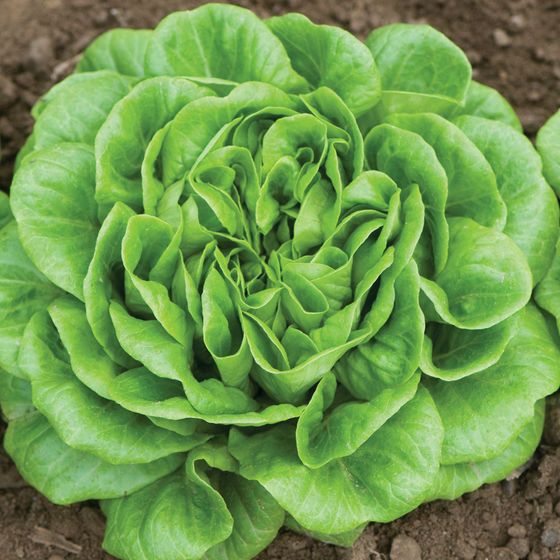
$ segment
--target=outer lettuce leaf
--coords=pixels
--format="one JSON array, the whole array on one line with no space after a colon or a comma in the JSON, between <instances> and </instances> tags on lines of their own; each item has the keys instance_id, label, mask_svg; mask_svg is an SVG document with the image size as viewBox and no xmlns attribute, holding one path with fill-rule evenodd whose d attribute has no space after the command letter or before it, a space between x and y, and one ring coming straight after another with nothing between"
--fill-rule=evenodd
<instances>
[{"instance_id":1,"label":"outer lettuce leaf","mask_svg":"<svg viewBox=\"0 0 560 560\"><path fill-rule=\"evenodd\" d=\"M500 122L469 116L456 118L455 123L477 146L485 156L495 173L499 191L508 209L508 217L504 231L523 251L531 268L534 286L540 281L549 267L553 257L559 229L559 210L552 191L542 176L542 165L538 155L528 139L510 127Z\"/></svg>"},{"instance_id":2,"label":"outer lettuce leaf","mask_svg":"<svg viewBox=\"0 0 560 560\"><path fill-rule=\"evenodd\" d=\"M533 417L535 403L556 390L560 381L560 349L543 316L535 306L529 304L519 322L519 329L499 361L488 369L452 383L438 380L428 385L441 417L445 432L442 451L442 464L446 465L459 463L484 461L494 458L508 447ZM472 410L478 411L474 416Z\"/></svg>"},{"instance_id":3,"label":"outer lettuce leaf","mask_svg":"<svg viewBox=\"0 0 560 560\"><path fill-rule=\"evenodd\" d=\"M53 502L59 504L68 504L91 499L102 499L115 498L133 493L175 470L184 460L184 456L177 453L150 463L113 465L91 454L79 450L64 443L46 419L38 412L33 412L10 421L4 441L5 448L15 462L18 469L25 479Z\"/></svg>"},{"instance_id":4,"label":"outer lettuce leaf","mask_svg":"<svg viewBox=\"0 0 560 560\"><path fill-rule=\"evenodd\" d=\"M435 406L426 390L420 389L414 399L408 403L351 456L335 460L320 468L310 469L300 462L293 440L293 430L288 426L282 426L254 436L247 436L236 430L231 431L229 448L240 464L241 476L260 482L289 514L303 527L311 531L330 534L346 532L367 521L390 521L411 510L423 500L439 467L441 443L443 432ZM398 483L403 480L407 480L406 486Z\"/></svg>"},{"instance_id":5,"label":"outer lettuce leaf","mask_svg":"<svg viewBox=\"0 0 560 560\"><path fill-rule=\"evenodd\" d=\"M236 6L208 4L191 11L179 12L167 16L155 30L147 51L145 67L147 75L200 76L237 82L258 81L272 84L288 91L303 91L307 85L304 79L292 69L287 53L282 44L258 17L248 10ZM216 41L220 41L220 50L215 49Z\"/></svg>"},{"instance_id":6,"label":"outer lettuce leaf","mask_svg":"<svg viewBox=\"0 0 560 560\"><path fill-rule=\"evenodd\" d=\"M372 32L366 40L380 72L383 90L381 107L376 108L379 115L397 112L433 112L445 115L453 112L466 96L471 76L471 67L465 54L444 35L427 25L392 24L382 27Z\"/></svg>"},{"instance_id":7,"label":"outer lettuce leaf","mask_svg":"<svg viewBox=\"0 0 560 560\"><path fill-rule=\"evenodd\" d=\"M442 465L426 500L445 499L451 500L457 498L463 494L474 490L483 484L490 483L503 479L513 472L516 468L528 461L533 454L541 438L544 423L545 401L538 401L535 406L535 414L516 439L502 452L498 455L485 461L461 463L450 465Z\"/></svg>"},{"instance_id":8,"label":"outer lettuce leaf","mask_svg":"<svg viewBox=\"0 0 560 560\"><path fill-rule=\"evenodd\" d=\"M44 310L47 305L62 294L58 288L50 283L46 277L36 269L25 253L19 241L16 223L13 221L0 230L0 367L13 375L25 378L25 374L18 367L17 358L23 332L27 323L36 311Z\"/></svg>"},{"instance_id":9,"label":"outer lettuce leaf","mask_svg":"<svg viewBox=\"0 0 560 560\"><path fill-rule=\"evenodd\" d=\"M539 131L536 141L537 148L543 162L543 173L548 182L555 190L557 195L560 195L560 111L557 111L543 126Z\"/></svg>"},{"instance_id":10,"label":"outer lettuce leaf","mask_svg":"<svg viewBox=\"0 0 560 560\"><path fill-rule=\"evenodd\" d=\"M0 192L0 229L2 229L6 224L10 222L13 218L10 207L7 194L3 192Z\"/></svg>"},{"instance_id":11,"label":"outer lettuce leaf","mask_svg":"<svg viewBox=\"0 0 560 560\"><path fill-rule=\"evenodd\" d=\"M14 178L11 201L13 211L18 222L19 235L25 250L39 270L56 285L83 300L83 282L93 254L98 233L97 205L94 198L95 188L95 160L92 148L83 144L60 144L50 148L36 151L28 157Z\"/></svg>"},{"instance_id":12,"label":"outer lettuce leaf","mask_svg":"<svg viewBox=\"0 0 560 560\"><path fill-rule=\"evenodd\" d=\"M244 479L235 474L235 463L223 447L215 445L202 447L190 453L184 469L166 478L129 497L104 503L103 508L108 517L108 529L104 543L105 548L113 554L130 558L157 558L174 560L223 559L233 560L250 558L264 548L272 539L284 520L284 513L268 493L256 483Z\"/></svg>"},{"instance_id":13,"label":"outer lettuce leaf","mask_svg":"<svg viewBox=\"0 0 560 560\"><path fill-rule=\"evenodd\" d=\"M60 143L69 142L87 144L93 146L97 133L115 104L129 93L136 80L113 72L106 71L84 74L72 75L53 89L50 94L42 99L41 104L35 112L36 123L34 129L34 150L48 148ZM95 96L90 95L95 90Z\"/></svg>"},{"instance_id":14,"label":"outer lettuce leaf","mask_svg":"<svg viewBox=\"0 0 560 560\"><path fill-rule=\"evenodd\" d=\"M22 342L19 365L31 382L33 403L41 413L45 415L65 443L73 448L93 454L112 464L147 463L178 452L186 451L207 440L209 436L202 433L184 438L175 433L158 428L146 418L128 411L111 401L103 399L88 389L74 376L65 352L61 347L54 325L46 312L37 312L26 327ZM152 445L157 440L158 446Z\"/></svg>"},{"instance_id":15,"label":"outer lettuce leaf","mask_svg":"<svg viewBox=\"0 0 560 560\"><path fill-rule=\"evenodd\" d=\"M7 421L11 421L27 414L35 409L31 400L31 385L25 380L17 377L0 370L0 410L3 416Z\"/></svg>"},{"instance_id":16,"label":"outer lettuce leaf","mask_svg":"<svg viewBox=\"0 0 560 560\"><path fill-rule=\"evenodd\" d=\"M104 33L93 41L85 51L76 68L76 72L91 72L101 70L112 70L126 76L130 76L142 78L145 76L144 61L152 34L152 30L113 29Z\"/></svg>"},{"instance_id":17,"label":"outer lettuce leaf","mask_svg":"<svg viewBox=\"0 0 560 560\"><path fill-rule=\"evenodd\" d=\"M536 301L540 307L550 313L556 320L560 332L560 241L558 242L554 259L550 268L545 276L537 287L535 294Z\"/></svg>"},{"instance_id":18,"label":"outer lettuce leaf","mask_svg":"<svg viewBox=\"0 0 560 560\"><path fill-rule=\"evenodd\" d=\"M359 115L372 108L380 98L380 79L372 55L364 44L346 31L332 26L316 25L300 14L288 14L269 19L266 23L275 35L281 40L296 71L305 78L314 89L325 85L336 92L354 114Z\"/></svg>"},{"instance_id":19,"label":"outer lettuce leaf","mask_svg":"<svg viewBox=\"0 0 560 560\"><path fill-rule=\"evenodd\" d=\"M502 122L510 126L519 132L522 132L522 126L520 121L514 110L508 102L499 92L488 86L472 80L468 88L465 101L464 106L457 109L456 115L465 114Z\"/></svg>"}]
</instances>

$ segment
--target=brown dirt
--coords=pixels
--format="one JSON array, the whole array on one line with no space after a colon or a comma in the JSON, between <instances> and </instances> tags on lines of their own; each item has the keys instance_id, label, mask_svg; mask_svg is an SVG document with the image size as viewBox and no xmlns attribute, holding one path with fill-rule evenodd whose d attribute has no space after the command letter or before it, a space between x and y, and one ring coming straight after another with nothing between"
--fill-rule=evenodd
<instances>
[{"instance_id":1,"label":"brown dirt","mask_svg":"<svg viewBox=\"0 0 560 560\"><path fill-rule=\"evenodd\" d=\"M342 550L285 532L260 556L258 560L469 560L551 560L560 558L560 408L555 401L549 407L545 439L528 470L517 479L485 487L455 502L438 502L426 505L399 521L386 525L371 525L352 550ZM371 28L395 21L428 22L446 33L468 53L477 79L497 88L509 98L520 115L528 135L533 135L545 119L560 105L560 0L338 0L243 0L237 3L254 8L262 16L300 10L319 22L341 25L363 38ZM167 0L0 0L0 187L7 188L10 183L14 157L32 126L29 110L39 95L71 70L75 57L96 34L115 26L151 27L166 13L202 3L197 1ZM111 558L100 549L104 521L93 502L66 508L53 506L22 482L8 458L0 453L0 559L5 560L106 560Z\"/></svg>"}]
</instances>

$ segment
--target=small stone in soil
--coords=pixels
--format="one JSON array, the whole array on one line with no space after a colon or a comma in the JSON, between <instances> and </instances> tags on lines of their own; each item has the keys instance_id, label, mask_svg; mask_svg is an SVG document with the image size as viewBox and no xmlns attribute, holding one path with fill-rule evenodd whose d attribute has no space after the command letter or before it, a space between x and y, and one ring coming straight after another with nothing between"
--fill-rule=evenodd
<instances>
[{"instance_id":1,"label":"small stone in soil","mask_svg":"<svg viewBox=\"0 0 560 560\"><path fill-rule=\"evenodd\" d=\"M507 547L517 555L517 557L521 559L526 558L530 551L530 547L529 542L527 538L513 538L508 542Z\"/></svg>"},{"instance_id":2,"label":"small stone in soil","mask_svg":"<svg viewBox=\"0 0 560 560\"><path fill-rule=\"evenodd\" d=\"M519 32L523 30L526 26L526 21L525 17L521 14L514 14L510 19L510 23L509 28L514 32Z\"/></svg>"},{"instance_id":3,"label":"small stone in soil","mask_svg":"<svg viewBox=\"0 0 560 560\"><path fill-rule=\"evenodd\" d=\"M552 548L560 543L560 519L551 519L546 522L543 530L541 534L541 541L544 546L548 548Z\"/></svg>"},{"instance_id":4,"label":"small stone in soil","mask_svg":"<svg viewBox=\"0 0 560 560\"><path fill-rule=\"evenodd\" d=\"M468 543L461 540L456 543L455 548L455 552L458 558L462 560L473 560L476 555L476 548Z\"/></svg>"},{"instance_id":5,"label":"small stone in soil","mask_svg":"<svg viewBox=\"0 0 560 560\"><path fill-rule=\"evenodd\" d=\"M516 538L523 538L525 537L527 533L526 528L522 525L518 523L517 523L509 527L508 531L507 531L509 536Z\"/></svg>"},{"instance_id":6,"label":"small stone in soil","mask_svg":"<svg viewBox=\"0 0 560 560\"><path fill-rule=\"evenodd\" d=\"M491 558L494 560L518 560L519 557L511 550L508 548L501 547L494 549L493 554Z\"/></svg>"},{"instance_id":7,"label":"small stone in soil","mask_svg":"<svg viewBox=\"0 0 560 560\"><path fill-rule=\"evenodd\" d=\"M497 46L503 48L508 47L511 43L511 39L507 32L502 29L498 28L494 30L493 35L494 41Z\"/></svg>"},{"instance_id":8,"label":"small stone in soil","mask_svg":"<svg viewBox=\"0 0 560 560\"><path fill-rule=\"evenodd\" d=\"M390 554L390 560L421 560L422 553L419 545L416 540L404 534L399 534L393 539Z\"/></svg>"}]
</instances>

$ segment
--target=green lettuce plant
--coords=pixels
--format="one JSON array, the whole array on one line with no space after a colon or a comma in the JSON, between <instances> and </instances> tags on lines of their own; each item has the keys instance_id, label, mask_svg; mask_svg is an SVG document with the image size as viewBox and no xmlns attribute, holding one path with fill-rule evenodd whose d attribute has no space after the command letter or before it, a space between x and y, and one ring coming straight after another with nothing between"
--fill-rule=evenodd
<instances>
[{"instance_id":1,"label":"green lettuce plant","mask_svg":"<svg viewBox=\"0 0 560 560\"><path fill-rule=\"evenodd\" d=\"M470 66L463 52L440 33L424 25L392 25L375 30L364 44L341 29L316 25L297 13L262 21L246 9L213 4L166 17L154 31L113 30L101 36L87 49L74 74L52 88L34 107L35 128L19 156L10 199L0 198L0 402L8 425L4 444L25 479L58 505L98 498L108 519L104 547L116 557L132 560L240 560L255 557L284 526L332 543L350 545L368 521L388 522L435 498L454 498L504 476L531 457L543 428L544 398L560 386L560 349L548 318L529 298L550 267L559 235L559 204L542 174L541 161L507 102L495 91L472 80ZM554 164L544 161L554 185ZM543 131L541 144L552 145Z\"/></svg>"}]
</instances>

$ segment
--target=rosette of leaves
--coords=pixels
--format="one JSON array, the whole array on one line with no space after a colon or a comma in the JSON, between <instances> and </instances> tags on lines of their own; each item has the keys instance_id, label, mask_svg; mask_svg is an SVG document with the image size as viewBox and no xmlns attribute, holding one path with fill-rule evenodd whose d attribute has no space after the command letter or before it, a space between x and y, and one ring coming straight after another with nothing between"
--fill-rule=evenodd
<instances>
[{"instance_id":1,"label":"rosette of leaves","mask_svg":"<svg viewBox=\"0 0 560 560\"><path fill-rule=\"evenodd\" d=\"M25 478L57 504L99 498L108 521L104 545L114 556L134 560L250 559L266 546L283 525L329 542L350 545L368 521L391 521L430 499L453 497L505 476L532 454L543 428L543 399L560 385L560 349L545 317L530 301L532 290L549 269L558 237L558 204L542 173L540 161L511 108L498 93L473 81L466 56L444 36L428 26L394 25L375 30L364 44L340 29L316 25L296 13L262 21L243 8L209 5L165 18L154 31L113 30L99 37L86 51L75 73L51 89L34 108L35 127L18 160L10 201L2 200L0 247L0 401L9 425L4 444Z\"/></svg>"}]
</instances>

